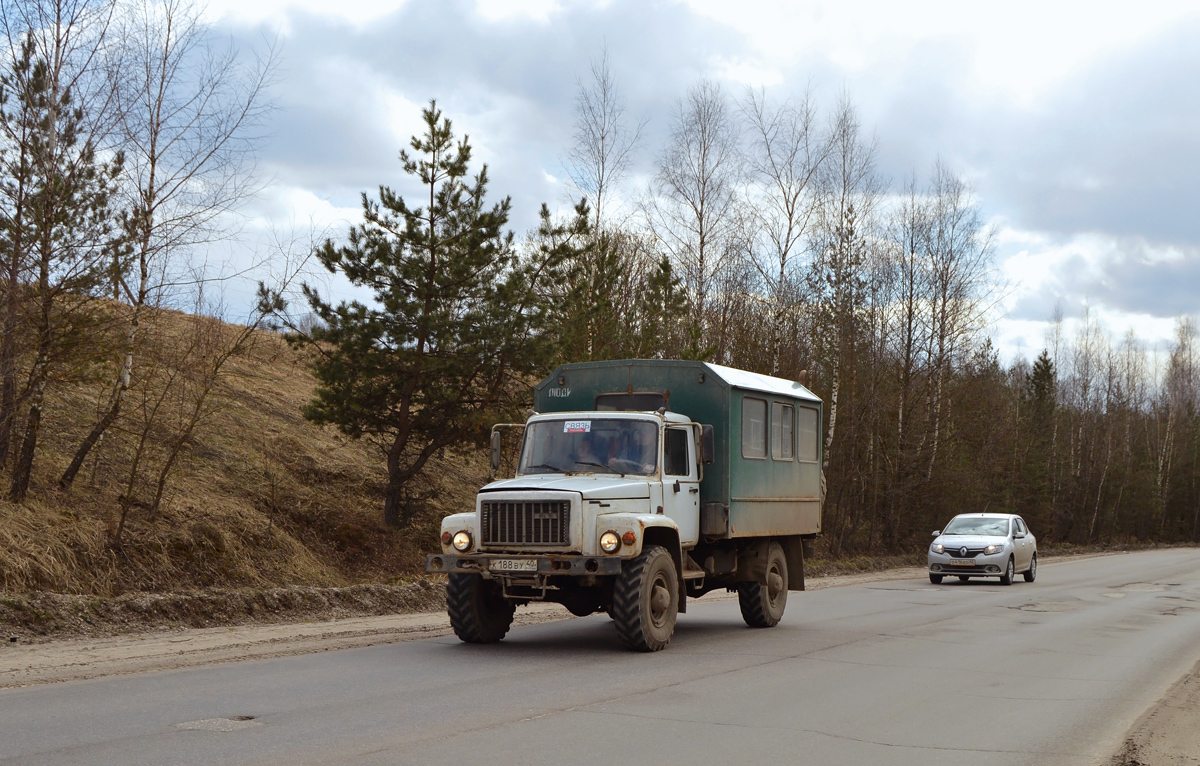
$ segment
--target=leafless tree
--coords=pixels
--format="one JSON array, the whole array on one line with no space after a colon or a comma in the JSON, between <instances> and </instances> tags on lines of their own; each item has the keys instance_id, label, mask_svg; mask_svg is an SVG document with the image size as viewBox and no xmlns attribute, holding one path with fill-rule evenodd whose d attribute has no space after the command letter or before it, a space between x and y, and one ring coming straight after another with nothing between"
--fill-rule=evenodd
<instances>
[{"instance_id":1,"label":"leafless tree","mask_svg":"<svg viewBox=\"0 0 1200 766\"><path fill-rule=\"evenodd\" d=\"M609 64L608 52L606 47L590 67L590 81L579 80L577 87L574 142L566 155L566 169L576 186L584 193L592 213L592 230L595 236L600 236L614 194L627 175L645 123L641 121L631 125L627 115L627 105L620 95Z\"/></svg>"},{"instance_id":2,"label":"leafless tree","mask_svg":"<svg viewBox=\"0 0 1200 766\"><path fill-rule=\"evenodd\" d=\"M829 338L825 352L830 373L830 390L825 442L825 470L829 464L836 432L841 387L849 376L852 386L859 315L866 295L868 252L875 211L883 186L875 168L875 143L864 138L857 111L847 96L838 105L831 121L827 161L822 164L819 180L821 198L817 210L819 230L815 261L810 276L818 313L817 320Z\"/></svg>"},{"instance_id":3,"label":"leafless tree","mask_svg":"<svg viewBox=\"0 0 1200 766\"><path fill-rule=\"evenodd\" d=\"M984 224L972 192L966 184L939 161L935 166L929 192L931 208L926 250L929 271L930 303L929 307L930 327L928 356L931 368L932 388L929 409L931 439L926 475L931 476L938 454L946 385L951 368L981 329L986 307L981 299L990 285L992 246L992 230Z\"/></svg>"},{"instance_id":4,"label":"leafless tree","mask_svg":"<svg viewBox=\"0 0 1200 766\"><path fill-rule=\"evenodd\" d=\"M120 104L120 140L127 157L130 205L124 221L131 247L127 265L116 273L117 294L127 305L127 325L117 373L106 409L80 445L59 483L69 488L88 454L116 419L130 384L138 333L147 309L173 281L190 249L221 236L231 213L256 190L254 151L262 134L258 133L270 105L265 93L272 70L273 50L246 60L236 49L216 46L201 18L201 8L187 0L132 0L120 22L121 54L111 72Z\"/></svg>"},{"instance_id":5,"label":"leafless tree","mask_svg":"<svg viewBox=\"0 0 1200 766\"><path fill-rule=\"evenodd\" d=\"M678 267L691 297L695 318L702 328L707 327L713 278L728 257L737 251L738 207L740 160L738 128L728 102L718 85L702 79L676 107L669 142L658 163L653 192L643 203L647 222L653 235Z\"/></svg>"},{"instance_id":6,"label":"leafless tree","mask_svg":"<svg viewBox=\"0 0 1200 766\"><path fill-rule=\"evenodd\" d=\"M747 208L753 231L749 239L750 260L765 284L770 333L767 339L769 369L772 375L780 373L781 346L789 317L798 310L803 297L798 271L800 256L808 246L809 229L817 210L819 198L816 188L817 175L829 151L829 142L816 127L814 107L807 93L800 103L786 102L777 106L770 106L763 91L748 90L740 108L749 126L750 137L746 154L746 167L752 183L751 201Z\"/></svg>"}]
</instances>

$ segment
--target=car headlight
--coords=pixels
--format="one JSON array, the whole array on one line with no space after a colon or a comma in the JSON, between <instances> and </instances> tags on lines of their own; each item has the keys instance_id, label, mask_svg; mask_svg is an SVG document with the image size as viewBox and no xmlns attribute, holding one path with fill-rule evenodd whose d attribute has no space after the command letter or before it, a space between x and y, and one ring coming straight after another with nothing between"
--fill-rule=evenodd
<instances>
[{"instance_id":1,"label":"car headlight","mask_svg":"<svg viewBox=\"0 0 1200 766\"><path fill-rule=\"evenodd\" d=\"M600 548L606 553L612 553L619 549L621 545L621 540L618 534L611 530L604 533L600 538Z\"/></svg>"},{"instance_id":2,"label":"car headlight","mask_svg":"<svg viewBox=\"0 0 1200 766\"><path fill-rule=\"evenodd\" d=\"M932 552L942 554L940 553L944 553L945 549L943 544L933 544L931 547Z\"/></svg>"},{"instance_id":3,"label":"car headlight","mask_svg":"<svg viewBox=\"0 0 1200 766\"><path fill-rule=\"evenodd\" d=\"M991 555L1002 551L1005 545L1001 544L997 545L993 544L985 547L984 551L983 551L985 555Z\"/></svg>"},{"instance_id":4,"label":"car headlight","mask_svg":"<svg viewBox=\"0 0 1200 766\"><path fill-rule=\"evenodd\" d=\"M465 531L459 531L453 535L452 542L452 546L457 550L461 552L469 550L472 543L471 535Z\"/></svg>"}]
</instances>

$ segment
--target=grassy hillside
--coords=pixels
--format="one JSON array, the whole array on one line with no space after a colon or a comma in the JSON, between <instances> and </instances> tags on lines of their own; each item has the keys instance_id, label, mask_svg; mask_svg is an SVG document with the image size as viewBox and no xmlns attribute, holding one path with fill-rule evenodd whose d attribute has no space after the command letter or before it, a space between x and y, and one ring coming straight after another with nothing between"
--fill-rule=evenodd
<instances>
[{"instance_id":1,"label":"grassy hillside","mask_svg":"<svg viewBox=\"0 0 1200 766\"><path fill-rule=\"evenodd\" d=\"M50 393L30 498L20 506L0 500L0 592L40 591L98 595L206 587L336 586L401 580L422 570L424 552L434 548L437 521L443 513L472 505L474 491L487 476L484 457L446 454L429 471L430 478L416 491L425 509L411 529L389 530L381 522L383 459L377 448L305 422L299 412L315 387L302 357L275 334L257 333L247 353L230 361L213 397L214 409L193 435L159 512L152 517L144 497L136 497L119 551L109 544L137 436L131 424L144 404L132 391L118 428L112 428L94 458L90 457L71 491L58 490L56 482L108 394L113 370L97 370L91 383L62 386ZM164 323L189 321L176 314Z\"/></svg>"}]
</instances>

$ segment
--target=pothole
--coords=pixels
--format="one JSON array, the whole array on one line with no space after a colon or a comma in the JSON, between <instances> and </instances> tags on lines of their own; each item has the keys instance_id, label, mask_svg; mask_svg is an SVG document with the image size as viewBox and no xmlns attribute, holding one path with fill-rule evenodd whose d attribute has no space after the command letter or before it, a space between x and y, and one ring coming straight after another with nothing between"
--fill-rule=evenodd
<instances>
[{"instance_id":1,"label":"pothole","mask_svg":"<svg viewBox=\"0 0 1200 766\"><path fill-rule=\"evenodd\" d=\"M264 725L261 721L257 721L254 716L235 716L233 717L213 718L203 719L175 724L175 728L186 730L196 730L226 732L230 732Z\"/></svg>"},{"instance_id":2,"label":"pothole","mask_svg":"<svg viewBox=\"0 0 1200 766\"><path fill-rule=\"evenodd\" d=\"M1079 604L1060 602L1051 602L1049 603L1035 603L1025 604L1011 608L1023 611L1044 613L1063 612L1075 610L1079 608Z\"/></svg>"},{"instance_id":3,"label":"pothole","mask_svg":"<svg viewBox=\"0 0 1200 766\"><path fill-rule=\"evenodd\" d=\"M1134 592L1161 592L1167 589L1165 586L1159 583L1137 582L1116 586L1115 590Z\"/></svg>"}]
</instances>

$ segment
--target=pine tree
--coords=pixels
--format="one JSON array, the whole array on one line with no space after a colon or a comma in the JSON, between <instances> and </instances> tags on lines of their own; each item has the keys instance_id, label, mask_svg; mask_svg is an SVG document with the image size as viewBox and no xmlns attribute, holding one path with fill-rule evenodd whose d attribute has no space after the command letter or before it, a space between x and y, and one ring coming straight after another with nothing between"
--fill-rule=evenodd
<instances>
[{"instance_id":1,"label":"pine tree","mask_svg":"<svg viewBox=\"0 0 1200 766\"><path fill-rule=\"evenodd\" d=\"M423 207L412 207L392 189L381 185L377 201L363 195L364 223L351 228L345 246L328 242L316 253L325 267L375 294L371 306L355 300L332 306L306 285L307 300L322 323L306 337L318 350L313 369L320 385L303 413L312 422L334 425L351 437L377 440L387 454L387 485L384 503L384 520L395 527L409 522L415 509L404 505L405 487L440 450L485 434L491 419L514 411L526 389L528 378L542 369L552 341L545 331L547 307L536 295L541 281L558 272L553 263L518 261L510 233L504 233L510 210L510 199L486 207L487 169L468 177L471 149L466 137L456 143L450 123L432 103L422 112L427 131L400 154L405 172L419 179L427 195Z\"/></svg>"},{"instance_id":2,"label":"pine tree","mask_svg":"<svg viewBox=\"0 0 1200 766\"><path fill-rule=\"evenodd\" d=\"M14 366L6 343L3 350L4 390L0 402L0 453L6 448L19 403L26 404L24 431L15 458L9 497L18 501L27 497L49 384L54 373L69 358L93 354L96 346L97 297L111 275L107 272L122 241L113 225L112 194L124 160L121 153L100 159L93 137L98 115L85 109L75 85L80 75L69 68L70 48L80 30L60 21L37 34L28 33L0 82L0 134L11 141L2 162L5 170L15 169L4 189L0 229L9 267L6 296L6 319L18 301L27 327L30 362L20 391L13 390L8 379Z\"/></svg>"},{"instance_id":3,"label":"pine tree","mask_svg":"<svg viewBox=\"0 0 1200 766\"><path fill-rule=\"evenodd\" d=\"M1055 430L1057 401L1057 372L1047 350L1043 350L1034 363L1027 378L1023 394L1023 425L1021 437L1024 442L1022 451L1026 454L1023 479L1025 502L1021 511L1031 525L1049 532L1051 528L1053 498Z\"/></svg>"}]
</instances>

